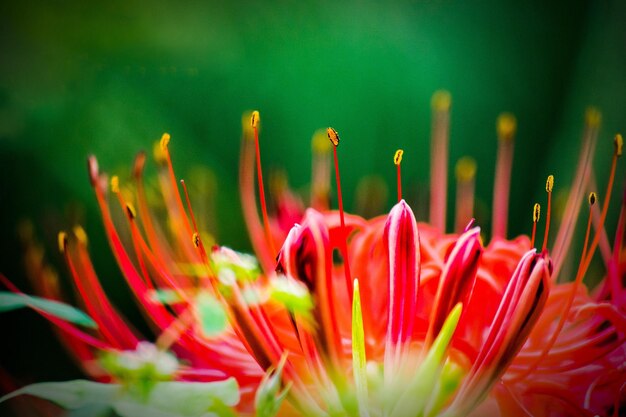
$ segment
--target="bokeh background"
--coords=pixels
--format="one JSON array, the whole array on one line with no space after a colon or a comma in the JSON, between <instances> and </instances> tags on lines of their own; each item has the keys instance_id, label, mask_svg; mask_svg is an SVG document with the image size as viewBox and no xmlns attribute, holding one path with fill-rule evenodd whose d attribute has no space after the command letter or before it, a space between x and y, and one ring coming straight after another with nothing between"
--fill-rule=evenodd
<instances>
[{"instance_id":1,"label":"bokeh background","mask_svg":"<svg viewBox=\"0 0 626 417\"><path fill-rule=\"evenodd\" d=\"M391 187L386 208L391 207L395 184L392 156L397 147L405 150L403 165L404 188L419 216L426 212L429 163L430 97L436 89L447 88L453 96L449 171L452 179L455 160L469 154L478 161L477 196L483 220L489 220L496 148L495 119L501 111L513 111L518 120L509 230L511 235L530 232L532 203L543 200L545 176L555 173L557 188L567 187L573 175L586 106L595 104L604 114L595 167L603 191L615 132L626 128L626 2L605 0L537 1L391 1L155 2L125 1L91 2L73 1L2 2L0 9L0 228L1 232L0 271L28 290L16 228L22 219L31 219L52 263L67 277L56 250L56 231L79 220L88 232L94 262L108 291L131 319L138 317L109 251L86 173L86 156L97 154L102 170L126 175L137 151L150 149L164 131L172 134L171 151L179 177L192 178L200 165L213 171L216 235L221 243L246 251L250 246L241 215L237 186L239 143L242 111L258 108L262 117L262 155L265 169L284 169L294 189L305 189L310 178L310 137L316 129L332 125L341 133L340 159L347 209L353 209L358 179L375 172ZM28 311L0 315L0 366L22 382L79 376L43 319ZM608 228L613 231L626 171L621 163ZM449 199L450 227L454 200ZM454 196L454 181L450 181L449 195Z\"/></svg>"}]
</instances>

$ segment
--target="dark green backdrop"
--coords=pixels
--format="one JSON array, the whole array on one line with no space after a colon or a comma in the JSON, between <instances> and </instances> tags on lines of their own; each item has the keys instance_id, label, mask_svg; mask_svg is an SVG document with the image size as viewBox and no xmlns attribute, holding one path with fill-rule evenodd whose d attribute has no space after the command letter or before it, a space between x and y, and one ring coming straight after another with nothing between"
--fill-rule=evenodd
<instances>
[{"instance_id":1,"label":"dark green backdrop","mask_svg":"<svg viewBox=\"0 0 626 417\"><path fill-rule=\"evenodd\" d=\"M4 2L0 9L0 219L3 247L0 253L0 270L25 287L15 229L19 218L32 218L49 249L49 260L59 263L55 244L56 232L77 208L90 238L93 257L107 287L132 318L137 316L106 245L85 169L86 155L96 153L104 170L113 171L128 167L138 149L149 149L164 131L172 133L172 154L180 177L193 165L205 164L215 171L218 181L217 212L219 242L245 250L249 248L237 196L238 151L242 111L255 108L261 111L263 165L286 169L295 188L304 187L309 179L310 137L315 129L332 125L342 134L340 153L346 206L351 209L356 183L365 174L378 173L394 187L393 151L404 147L403 177L408 195L428 181L429 102L432 92L443 87L453 92L450 161L469 154L478 160L477 198L490 207L496 146L495 118L503 109L517 114L519 130L515 157L510 234L529 232L533 201L542 198L545 176L554 172L558 187L569 183L574 169L585 107L591 103L603 110L604 120L596 165L600 184L604 184L613 133L626 127L626 4L619 1L486 1L299 2L144 2L115 0L107 2ZM1 316L2 341L0 366L20 377L47 379L75 375L44 320L21 311ZM624 187L624 166L618 172L617 187Z\"/></svg>"}]
</instances>

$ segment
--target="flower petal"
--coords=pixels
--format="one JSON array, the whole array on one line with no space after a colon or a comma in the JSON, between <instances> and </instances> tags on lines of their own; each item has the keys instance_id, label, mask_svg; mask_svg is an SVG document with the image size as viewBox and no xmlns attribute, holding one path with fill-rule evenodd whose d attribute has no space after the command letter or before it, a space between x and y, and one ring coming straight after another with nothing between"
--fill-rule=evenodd
<instances>
[{"instance_id":1,"label":"flower petal","mask_svg":"<svg viewBox=\"0 0 626 417\"><path fill-rule=\"evenodd\" d=\"M446 318L454 306L459 302L466 304L472 293L476 277L479 262L482 252L482 247L480 243L480 228L476 227L466 232L460 236L447 259L441 276L431 315L427 339L427 343L438 334Z\"/></svg>"},{"instance_id":2,"label":"flower petal","mask_svg":"<svg viewBox=\"0 0 626 417\"><path fill-rule=\"evenodd\" d=\"M534 325L541 313L548 297L549 281L552 267L546 253L537 254L535 249L531 249L522 257L506 288L501 301L486 338L470 371L451 407L457 414L466 412L482 400L487 391L506 369L517 353L522 347Z\"/></svg>"},{"instance_id":3,"label":"flower petal","mask_svg":"<svg viewBox=\"0 0 626 417\"><path fill-rule=\"evenodd\" d=\"M411 209L403 199L391 209L386 223L383 238L387 249L389 273L389 300L387 333L385 349L385 379L390 380L394 371L401 364L401 359L411 337L415 320L420 271L419 235L415 218Z\"/></svg>"}]
</instances>

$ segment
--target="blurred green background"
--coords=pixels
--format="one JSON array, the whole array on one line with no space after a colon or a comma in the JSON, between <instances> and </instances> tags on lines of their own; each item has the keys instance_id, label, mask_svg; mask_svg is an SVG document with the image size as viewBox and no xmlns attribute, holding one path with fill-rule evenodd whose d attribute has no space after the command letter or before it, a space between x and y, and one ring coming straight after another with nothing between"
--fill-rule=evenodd
<instances>
[{"instance_id":1,"label":"blurred green background","mask_svg":"<svg viewBox=\"0 0 626 417\"><path fill-rule=\"evenodd\" d=\"M239 141L242 111L258 108L263 119L262 151L264 169L283 168L295 189L305 188L310 176L310 137L316 129L331 125L341 133L340 159L346 206L352 209L357 181L366 174L380 174L394 192L393 151L405 149L403 165L404 188L419 215L426 212L426 201L417 198L428 184L431 93L443 87L453 94L449 172L452 178L454 163L461 155L471 155L478 161L477 196L484 211L490 208L496 148L495 119L502 110L517 114L518 128L512 186L509 234L529 233L533 201L543 201L545 176L555 173L557 188L567 186L574 172L585 106L596 105L603 111L604 119L596 161L599 183L605 185L614 132L626 128L626 2L614 1L454 1L244 2L145 2L116 0L107 2L57 1L5 2L0 6L0 219L3 246L0 256L0 270L27 290L16 231L19 219L31 218L48 249L48 258L66 275L56 253L56 234L77 212L91 239L90 248L98 271L119 305L136 319L133 304L110 255L87 177L85 162L88 154L96 154L105 172L127 171L137 151L147 149L166 131L172 134L171 150L178 175L185 178L192 166L206 165L217 175L217 234L220 242L247 251L250 246L241 216L237 187ZM0 366L21 378L52 379L75 374L44 320L28 312L0 316L3 339ZM626 171L623 163L618 172L616 195L620 196ZM614 199L609 229L613 230L620 197ZM449 227L452 223L454 183L450 180Z\"/></svg>"}]
</instances>

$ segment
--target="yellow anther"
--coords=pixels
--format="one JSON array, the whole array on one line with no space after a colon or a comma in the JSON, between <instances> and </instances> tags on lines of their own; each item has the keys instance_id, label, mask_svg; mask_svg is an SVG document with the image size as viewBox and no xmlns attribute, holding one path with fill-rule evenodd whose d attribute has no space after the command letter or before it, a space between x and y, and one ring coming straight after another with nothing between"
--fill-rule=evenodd
<instances>
[{"instance_id":1,"label":"yellow anther","mask_svg":"<svg viewBox=\"0 0 626 417\"><path fill-rule=\"evenodd\" d=\"M258 128L258 127L260 123L260 113L256 110L252 112L250 118L250 124L252 128Z\"/></svg>"},{"instance_id":2,"label":"yellow anther","mask_svg":"<svg viewBox=\"0 0 626 417\"><path fill-rule=\"evenodd\" d=\"M67 233L63 231L62 231L58 233L58 243L59 251L64 254L66 246L67 242Z\"/></svg>"},{"instance_id":3,"label":"yellow anther","mask_svg":"<svg viewBox=\"0 0 626 417\"><path fill-rule=\"evenodd\" d=\"M618 157L622 155L623 147L623 139L622 135L618 133L618 134L615 135L614 139L615 153Z\"/></svg>"},{"instance_id":4,"label":"yellow anther","mask_svg":"<svg viewBox=\"0 0 626 417\"><path fill-rule=\"evenodd\" d=\"M326 131L328 137L330 141L335 147L339 145L340 138L339 137L338 133L334 128L330 127L328 127Z\"/></svg>"},{"instance_id":5,"label":"yellow anther","mask_svg":"<svg viewBox=\"0 0 626 417\"><path fill-rule=\"evenodd\" d=\"M168 133L163 133L163 134L160 140L160 146L163 151L166 151L170 140L170 134Z\"/></svg>"},{"instance_id":6,"label":"yellow anther","mask_svg":"<svg viewBox=\"0 0 626 417\"><path fill-rule=\"evenodd\" d=\"M200 238L198 233L196 232L194 232L192 236L192 242L195 248L198 248L200 245Z\"/></svg>"},{"instance_id":7,"label":"yellow anther","mask_svg":"<svg viewBox=\"0 0 626 417\"><path fill-rule=\"evenodd\" d=\"M244 138L252 138L253 132L252 125L251 127L251 122L252 112L250 111L245 111L242 115L241 121L242 125L242 130Z\"/></svg>"},{"instance_id":8,"label":"yellow anther","mask_svg":"<svg viewBox=\"0 0 626 417\"><path fill-rule=\"evenodd\" d=\"M588 200L590 206L592 206L596 203L597 199L597 195L595 192L591 192L589 195Z\"/></svg>"},{"instance_id":9,"label":"yellow anther","mask_svg":"<svg viewBox=\"0 0 626 417\"><path fill-rule=\"evenodd\" d=\"M455 172L457 181L462 182L466 182L470 181L475 178L477 167L476 161L473 158L468 156L464 156L459 159L455 167Z\"/></svg>"},{"instance_id":10,"label":"yellow anther","mask_svg":"<svg viewBox=\"0 0 626 417\"><path fill-rule=\"evenodd\" d=\"M438 111L449 111L451 104L452 98L451 100L451 95L448 91L444 90L438 90L432 95L431 102L431 106L433 110Z\"/></svg>"},{"instance_id":11,"label":"yellow anther","mask_svg":"<svg viewBox=\"0 0 626 417\"><path fill-rule=\"evenodd\" d=\"M131 220L136 218L136 211L134 207L131 203L126 203L126 210Z\"/></svg>"},{"instance_id":12,"label":"yellow anther","mask_svg":"<svg viewBox=\"0 0 626 417\"><path fill-rule=\"evenodd\" d=\"M312 138L312 148L313 152L319 154L323 154L329 152L331 148L326 132L322 129L318 129L314 134Z\"/></svg>"},{"instance_id":13,"label":"yellow anther","mask_svg":"<svg viewBox=\"0 0 626 417\"><path fill-rule=\"evenodd\" d=\"M594 107L590 107L586 109L585 116L585 122L588 127L597 127L601 124L602 118L601 112L596 108Z\"/></svg>"},{"instance_id":14,"label":"yellow anther","mask_svg":"<svg viewBox=\"0 0 626 417\"><path fill-rule=\"evenodd\" d=\"M497 134L499 139L504 140L510 140L514 137L516 130L517 124L515 116L513 114L506 112L499 114L497 121Z\"/></svg>"},{"instance_id":15,"label":"yellow anther","mask_svg":"<svg viewBox=\"0 0 626 417\"><path fill-rule=\"evenodd\" d=\"M536 223L539 221L540 217L540 205L539 203L535 203L533 210L533 222Z\"/></svg>"},{"instance_id":16,"label":"yellow anther","mask_svg":"<svg viewBox=\"0 0 626 417\"><path fill-rule=\"evenodd\" d=\"M393 160L395 165L400 165L402 160L403 155L403 151L402 149L398 149L395 153L394 155L394 159Z\"/></svg>"},{"instance_id":17,"label":"yellow anther","mask_svg":"<svg viewBox=\"0 0 626 417\"><path fill-rule=\"evenodd\" d=\"M154 144L153 149L153 154L154 158L157 163L162 163L166 162L166 153L162 146L160 141L156 141Z\"/></svg>"},{"instance_id":18,"label":"yellow anther","mask_svg":"<svg viewBox=\"0 0 626 417\"><path fill-rule=\"evenodd\" d=\"M547 178L546 182L546 186L545 188L548 193L552 192L554 184L554 177L553 175L549 175Z\"/></svg>"},{"instance_id":19,"label":"yellow anther","mask_svg":"<svg viewBox=\"0 0 626 417\"><path fill-rule=\"evenodd\" d=\"M119 180L118 176L114 175L116 176L112 176L110 183L111 185L111 191L116 194L119 193Z\"/></svg>"},{"instance_id":20,"label":"yellow anther","mask_svg":"<svg viewBox=\"0 0 626 417\"><path fill-rule=\"evenodd\" d=\"M76 237L80 243L81 243L86 246L88 243L88 239L87 235L85 231L80 225L76 225L73 229L73 233Z\"/></svg>"}]
</instances>

